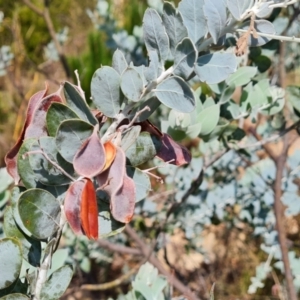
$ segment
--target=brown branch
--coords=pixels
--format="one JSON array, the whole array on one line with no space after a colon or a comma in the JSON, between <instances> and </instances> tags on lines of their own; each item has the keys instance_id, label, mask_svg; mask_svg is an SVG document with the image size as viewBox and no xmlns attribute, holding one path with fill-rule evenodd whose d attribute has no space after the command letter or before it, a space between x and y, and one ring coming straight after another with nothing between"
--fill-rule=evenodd
<instances>
[{"instance_id":1,"label":"brown branch","mask_svg":"<svg viewBox=\"0 0 300 300\"><path fill-rule=\"evenodd\" d=\"M113 252L117 252L123 254L128 254L137 256L142 255L143 255L139 249L128 247L118 244L114 244L105 239L101 239L97 241L97 242L99 246Z\"/></svg>"},{"instance_id":2,"label":"brown branch","mask_svg":"<svg viewBox=\"0 0 300 300\"><path fill-rule=\"evenodd\" d=\"M137 245L139 247L141 252L143 253L144 257L149 257L148 261L155 267L156 267L161 274L165 276L170 284L184 295L187 299L192 300L199 300L199 298L186 286L173 275L168 272L162 265L160 261L152 254L152 249L145 244L143 240L139 237L135 230L128 225L127 225L125 229L125 230L128 235Z\"/></svg>"},{"instance_id":3,"label":"brown branch","mask_svg":"<svg viewBox=\"0 0 300 300\"><path fill-rule=\"evenodd\" d=\"M120 285L129 280L131 276L135 274L138 270L140 266L140 265L137 266L132 268L128 273L124 274L118 278L112 281L106 283L98 284L85 284L81 286L81 289L85 290L94 291L101 291L111 289L116 287Z\"/></svg>"},{"instance_id":4,"label":"brown branch","mask_svg":"<svg viewBox=\"0 0 300 300\"><path fill-rule=\"evenodd\" d=\"M250 127L249 130L254 137L260 142L263 147L265 151L271 158L272 159L275 161L277 159L277 155L274 152L271 146L267 144L265 144L263 143L263 139L257 132L254 128Z\"/></svg>"},{"instance_id":5,"label":"brown branch","mask_svg":"<svg viewBox=\"0 0 300 300\"><path fill-rule=\"evenodd\" d=\"M293 281L293 276L289 261L286 234L284 223L284 213L285 209L281 201L282 193L282 179L288 153L288 150L291 143L289 140L289 135L285 134L283 141L283 148L281 154L277 155L274 152L271 146L266 144L261 144L266 152L274 162L276 166L276 174L275 181L273 185L274 199L274 210L276 221L276 226L278 234L279 243L281 251L283 264L284 264L285 277L288 295L289 295L289 300L297 300L297 295ZM252 128L250 128L250 132L255 136L258 141L263 141L263 138ZM289 128L293 128L296 123Z\"/></svg>"},{"instance_id":6,"label":"brown branch","mask_svg":"<svg viewBox=\"0 0 300 300\"><path fill-rule=\"evenodd\" d=\"M26 4L31 10L37 14L42 17L44 16L43 10L40 9L36 6L29 0L23 0L24 4Z\"/></svg>"},{"instance_id":7,"label":"brown branch","mask_svg":"<svg viewBox=\"0 0 300 300\"><path fill-rule=\"evenodd\" d=\"M43 10L34 5L30 0L22 0L30 9L40 16L44 18L47 27L50 35L53 41L60 60L66 75L68 79L70 79L72 74L68 64L66 56L65 56L63 48L59 42L57 38L53 22L52 21L47 3L45 3Z\"/></svg>"},{"instance_id":8,"label":"brown branch","mask_svg":"<svg viewBox=\"0 0 300 300\"><path fill-rule=\"evenodd\" d=\"M281 131L277 134L275 134L267 138L263 139L257 135L255 134L256 135L252 134L259 140L257 142L250 144L242 145L238 145L238 150L242 149L246 149L264 146L266 144L273 142L282 137L291 131L300 127L300 120L298 120L298 121ZM250 129L251 134L253 130L254 129Z\"/></svg>"},{"instance_id":9,"label":"brown branch","mask_svg":"<svg viewBox=\"0 0 300 300\"><path fill-rule=\"evenodd\" d=\"M288 151L289 145L288 141L286 136L284 140L284 144L282 152L274 161L276 165L276 175L273 189L274 191L274 208L276 220L276 224L282 257L282 260L284 265L286 285L287 285L287 291L289 296L289 300L298 300L294 284L293 283L293 276L290 265L288 254L288 250L284 220L284 209L283 205L281 201L282 193L282 179Z\"/></svg>"}]
</instances>

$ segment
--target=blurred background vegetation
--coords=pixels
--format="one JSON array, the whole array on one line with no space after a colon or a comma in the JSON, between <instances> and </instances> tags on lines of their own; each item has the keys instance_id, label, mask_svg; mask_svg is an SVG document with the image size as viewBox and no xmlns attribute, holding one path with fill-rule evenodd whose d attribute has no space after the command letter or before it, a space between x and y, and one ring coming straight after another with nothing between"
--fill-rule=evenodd
<instances>
[{"instance_id":1,"label":"blurred background vegetation","mask_svg":"<svg viewBox=\"0 0 300 300\"><path fill-rule=\"evenodd\" d=\"M216 222L203 231L202 237L206 242L204 254L193 248L181 230L177 229L172 236L167 250L158 252L158 256L165 266L175 273L181 280L199 292L207 296L213 282L217 283L215 294L216 299L228 300L239 299L258 299L263 300L280 298L274 288L274 282L281 281L283 277L279 274L273 274L266 279L264 287L258 290L255 297L247 294L251 278L255 273L256 266L267 260L267 254L260 249L261 239L252 237L253 228L245 224L241 227L230 227L225 223ZM54 90L66 77L66 72L53 49L52 39L44 19L33 11L20 0L0 0L0 9L4 16L0 26L0 47L9 46L13 55L0 78L0 167L4 166L4 155L13 144L21 131L28 101L31 95L43 88L45 81L49 84L50 90ZM83 88L89 98L90 81L94 72L101 64L110 66L113 51L122 44L122 35L131 35L134 40L128 49L128 55L134 54L131 59L141 61L142 57L139 46L139 30L137 26L141 26L144 12L148 5L146 0L109 0L110 14L101 13L106 7L96 7L100 4L95 0L49 0L49 8L54 27L63 48L72 76L71 80L75 82L74 70L78 70ZM125 254L115 253L102 249L100 245L71 237L65 237L64 245L71 249L71 253L60 251L61 260L72 260L77 262L76 276L64 299L108 299L128 290L130 283L130 278L112 288L96 291L83 291L77 288L85 283L104 283L118 278L123 272L137 264L136 257ZM143 235L145 239L151 241L155 233L153 220L146 215L142 215L135 220L135 226ZM292 63L285 83L299 83L299 61L296 55ZM300 216L290 219L291 224L286 224L291 238L299 234ZM111 238L113 242L128 243L124 233ZM43 6L43 0L32 1L38 8ZM149 1L154 5L158 5L161 1ZM300 255L300 247L294 250ZM279 47L279 43L275 42L273 47ZM264 71L271 67L268 63ZM153 189L160 190L159 185ZM133 45L136 49L129 49ZM203 257L209 257L209 261Z\"/></svg>"}]
</instances>

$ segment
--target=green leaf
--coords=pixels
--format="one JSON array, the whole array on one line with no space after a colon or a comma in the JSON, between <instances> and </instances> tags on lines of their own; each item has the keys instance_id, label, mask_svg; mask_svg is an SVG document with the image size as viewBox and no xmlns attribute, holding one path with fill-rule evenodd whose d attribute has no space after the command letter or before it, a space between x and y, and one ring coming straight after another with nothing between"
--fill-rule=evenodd
<instances>
[{"instance_id":1,"label":"green leaf","mask_svg":"<svg viewBox=\"0 0 300 300\"><path fill-rule=\"evenodd\" d=\"M21 194L18 203L18 209L20 217L24 226L35 238L40 239L46 239L53 235L57 231L59 227L60 215L60 203L56 200L52 194L44 190L40 189L29 189Z\"/></svg>"},{"instance_id":2,"label":"green leaf","mask_svg":"<svg viewBox=\"0 0 300 300\"><path fill-rule=\"evenodd\" d=\"M128 99L133 101L135 102L139 101L143 91L143 81L140 75L135 69L129 68L122 73L121 82L121 88L123 93Z\"/></svg>"},{"instance_id":3,"label":"green leaf","mask_svg":"<svg viewBox=\"0 0 300 300\"><path fill-rule=\"evenodd\" d=\"M125 227L125 224L117 221L112 217L110 210L109 198L105 192L101 191L97 191L97 199L99 212L98 216L99 232L99 238L107 238L107 237L115 235L123 231Z\"/></svg>"},{"instance_id":4,"label":"green leaf","mask_svg":"<svg viewBox=\"0 0 300 300\"><path fill-rule=\"evenodd\" d=\"M132 283L133 289L141 293L145 298L146 299L160 299L158 300L164 299L163 294L163 290L167 285L167 279L162 276L158 275L158 270L151 265L151 264L147 262L143 265L141 267L135 279Z\"/></svg>"},{"instance_id":5,"label":"green leaf","mask_svg":"<svg viewBox=\"0 0 300 300\"><path fill-rule=\"evenodd\" d=\"M250 0L227 0L227 5L230 12L236 20L241 20L241 17L246 10L253 5L253 0L249 1Z\"/></svg>"},{"instance_id":6,"label":"green leaf","mask_svg":"<svg viewBox=\"0 0 300 300\"><path fill-rule=\"evenodd\" d=\"M41 292L41 299L46 300L55 300L60 299L60 298L64 293L68 287L70 283L73 276L73 270L71 266L67 265L66 265L53 272L50 277L43 286Z\"/></svg>"},{"instance_id":7,"label":"green leaf","mask_svg":"<svg viewBox=\"0 0 300 300\"><path fill-rule=\"evenodd\" d=\"M6 288L13 284L18 278L21 270L22 262L22 255L21 248L20 244L17 239L11 238L4 238L0 240L0 271L1 269L0 276L0 289Z\"/></svg>"},{"instance_id":8,"label":"green leaf","mask_svg":"<svg viewBox=\"0 0 300 300\"><path fill-rule=\"evenodd\" d=\"M217 104L206 108L200 112L198 116L198 121L200 125L201 123L201 130L200 135L207 135L212 132L217 125L219 120L220 114L220 106Z\"/></svg>"},{"instance_id":9,"label":"green leaf","mask_svg":"<svg viewBox=\"0 0 300 300\"><path fill-rule=\"evenodd\" d=\"M137 202L147 197L148 194L151 189L151 183L148 175L141 171L140 169L129 166L126 166L126 169L127 175L133 179L136 187L136 202Z\"/></svg>"},{"instance_id":10,"label":"green leaf","mask_svg":"<svg viewBox=\"0 0 300 300\"><path fill-rule=\"evenodd\" d=\"M188 31L188 34L194 44L198 44L197 43L200 39L206 35L207 31L206 21L203 10L204 2L204 0L182 0L179 4L178 9L182 16L184 25L185 25Z\"/></svg>"},{"instance_id":11,"label":"green leaf","mask_svg":"<svg viewBox=\"0 0 300 300\"><path fill-rule=\"evenodd\" d=\"M65 82L64 87L64 93L66 101L68 107L72 110L84 121L88 122L93 125L99 124L98 123L98 122L92 113L85 100L80 94L78 88L70 83L69 82Z\"/></svg>"},{"instance_id":12,"label":"green leaf","mask_svg":"<svg viewBox=\"0 0 300 300\"><path fill-rule=\"evenodd\" d=\"M163 23L166 29L166 32L169 38L170 48L171 53L174 55L176 46L183 40L183 38L187 37L188 33L186 28L184 24L183 25L183 20L180 12L176 10L173 4L169 2L164 2L163 13L162 17Z\"/></svg>"},{"instance_id":13,"label":"green leaf","mask_svg":"<svg viewBox=\"0 0 300 300\"><path fill-rule=\"evenodd\" d=\"M195 66L195 71L198 76L202 82L206 82L207 84L211 84L218 83L224 80L231 74L235 72L237 68L237 61L235 55L232 53L228 53L216 52L212 54L207 54L199 57Z\"/></svg>"},{"instance_id":14,"label":"green leaf","mask_svg":"<svg viewBox=\"0 0 300 300\"><path fill-rule=\"evenodd\" d=\"M6 237L13 237L18 239L22 246L22 255L24 259L32 265L36 267L40 265L41 253L41 244L40 242L25 235L18 227L14 218L12 206L8 206L5 210L4 215L4 220L3 227Z\"/></svg>"},{"instance_id":15,"label":"green leaf","mask_svg":"<svg viewBox=\"0 0 300 300\"><path fill-rule=\"evenodd\" d=\"M153 51L157 51L158 54L161 60L165 61L168 57L169 53L169 40L165 28L162 23L162 19L161 18L155 9L151 8L147 8L146 12L144 13L143 22L143 27L144 39L146 47L148 52Z\"/></svg>"},{"instance_id":16,"label":"green leaf","mask_svg":"<svg viewBox=\"0 0 300 300\"><path fill-rule=\"evenodd\" d=\"M93 76L91 83L91 92L93 101L98 109L105 115L109 117L113 118L119 113L121 104L120 81L120 76L116 70L112 68L107 66L103 66L96 71Z\"/></svg>"},{"instance_id":17,"label":"green leaf","mask_svg":"<svg viewBox=\"0 0 300 300\"><path fill-rule=\"evenodd\" d=\"M223 104L229 101L235 90L235 86L233 85L231 85L227 87L223 92L220 98L219 103L219 104Z\"/></svg>"},{"instance_id":18,"label":"green leaf","mask_svg":"<svg viewBox=\"0 0 300 300\"><path fill-rule=\"evenodd\" d=\"M35 174L35 179L46 185L54 185L52 186L66 185L70 183L71 179L65 175L51 163L46 159L44 155L40 153L30 154L29 157L30 166ZM72 176L74 175L74 170L73 165L66 161L58 152L56 147L55 138L51 137L42 137L39 139L39 143L34 143L31 147L31 151L43 151L51 160Z\"/></svg>"},{"instance_id":19,"label":"green leaf","mask_svg":"<svg viewBox=\"0 0 300 300\"><path fill-rule=\"evenodd\" d=\"M6 191L13 182L13 178L10 176L5 167L1 168L0 169L0 193L2 193Z\"/></svg>"},{"instance_id":20,"label":"green leaf","mask_svg":"<svg viewBox=\"0 0 300 300\"><path fill-rule=\"evenodd\" d=\"M194 69L194 65L196 61L197 56L197 52L195 46L191 40L190 38L185 38L177 45L175 50L174 57L174 69L173 73L176 75L185 79L189 78Z\"/></svg>"},{"instance_id":21,"label":"green leaf","mask_svg":"<svg viewBox=\"0 0 300 300\"><path fill-rule=\"evenodd\" d=\"M195 101L193 92L187 84L180 77L174 76L169 78L168 78L158 85L154 91L156 96L159 100L161 102L167 106L180 112L186 113L190 112L194 109L195 105Z\"/></svg>"},{"instance_id":22,"label":"green leaf","mask_svg":"<svg viewBox=\"0 0 300 300\"><path fill-rule=\"evenodd\" d=\"M150 62L148 67L144 68L143 73L141 77L143 78L144 77L143 81L147 80L144 83L144 85L155 80L160 76L162 72L164 67L163 65L163 61L161 61L160 62L159 57L157 52L153 50L154 51L149 51L148 54Z\"/></svg>"},{"instance_id":23,"label":"green leaf","mask_svg":"<svg viewBox=\"0 0 300 300\"><path fill-rule=\"evenodd\" d=\"M134 117L138 111L144 109L147 105L150 110L146 110L140 114L136 120L136 122L141 122L147 120L156 110L160 105L162 103L154 96L152 96L152 97L145 101L141 103L141 105L136 108L131 115Z\"/></svg>"},{"instance_id":24,"label":"green leaf","mask_svg":"<svg viewBox=\"0 0 300 300\"><path fill-rule=\"evenodd\" d=\"M127 69L128 65L123 53L123 52L118 49L114 52L112 60L112 67L121 75Z\"/></svg>"},{"instance_id":25,"label":"green leaf","mask_svg":"<svg viewBox=\"0 0 300 300\"><path fill-rule=\"evenodd\" d=\"M40 185L37 179L35 174L31 168L29 158L29 156L22 157L26 154L26 153L30 151L33 144L37 144L37 139L35 138L31 138L24 140L24 141L19 151L17 158L17 162L18 174L19 174L22 181L26 188L32 188L36 187Z\"/></svg>"},{"instance_id":26,"label":"green leaf","mask_svg":"<svg viewBox=\"0 0 300 300\"><path fill-rule=\"evenodd\" d=\"M214 42L214 44L217 44L218 40L221 36L221 33L223 29L226 25L227 18L226 9L226 3L225 1L215 0L211 0L209 1L204 1L203 10L205 17L206 17L208 29Z\"/></svg>"},{"instance_id":27,"label":"green leaf","mask_svg":"<svg viewBox=\"0 0 300 300\"><path fill-rule=\"evenodd\" d=\"M10 294L0 298L0 300L30 300L30 298L23 294L19 293L12 293L14 294Z\"/></svg>"},{"instance_id":28,"label":"green leaf","mask_svg":"<svg viewBox=\"0 0 300 300\"><path fill-rule=\"evenodd\" d=\"M15 221L18 227L26 236L31 237L32 237L32 235L30 231L24 226L20 216L19 213L18 206L18 202L20 195L27 189L25 188L20 186L16 186L12 189L11 194L11 200L12 208L13 212L12 213Z\"/></svg>"},{"instance_id":29,"label":"green leaf","mask_svg":"<svg viewBox=\"0 0 300 300\"><path fill-rule=\"evenodd\" d=\"M131 146L134 144L139 135L141 130L141 126L137 125L138 126L133 126L126 130L122 132L121 143L121 148L125 151Z\"/></svg>"},{"instance_id":30,"label":"green leaf","mask_svg":"<svg viewBox=\"0 0 300 300\"><path fill-rule=\"evenodd\" d=\"M248 92L248 96L245 102L241 103L241 107L245 107L248 102L253 110L253 108L258 108L265 105L268 105L271 100L270 86L269 81L268 79L263 79L258 82L255 86L249 85L243 90L247 92Z\"/></svg>"},{"instance_id":31,"label":"green leaf","mask_svg":"<svg viewBox=\"0 0 300 300\"><path fill-rule=\"evenodd\" d=\"M126 156L131 166L137 166L141 164L146 162L154 157L157 153L157 148L158 148L160 144L158 140L155 136L150 135L150 133L146 132L142 132L139 136L135 142L126 152Z\"/></svg>"},{"instance_id":32,"label":"green leaf","mask_svg":"<svg viewBox=\"0 0 300 300\"><path fill-rule=\"evenodd\" d=\"M283 109L285 102L285 92L282 88L274 86L273 85L270 89L271 94L272 98L272 102L269 107L260 111L261 114L266 115L274 115L278 113Z\"/></svg>"},{"instance_id":33,"label":"green leaf","mask_svg":"<svg viewBox=\"0 0 300 300\"><path fill-rule=\"evenodd\" d=\"M46 119L47 127L48 132L50 136L55 136L58 128L61 122L65 120L72 119L79 119L78 115L72 110L67 106L61 103L53 102L55 103L52 103L47 113Z\"/></svg>"},{"instance_id":34,"label":"green leaf","mask_svg":"<svg viewBox=\"0 0 300 300\"><path fill-rule=\"evenodd\" d=\"M266 56L262 55L261 55L257 57L256 57L254 61L254 62L257 66L257 67L260 72L264 72L266 71L270 68L272 64L271 59Z\"/></svg>"},{"instance_id":35,"label":"green leaf","mask_svg":"<svg viewBox=\"0 0 300 300\"><path fill-rule=\"evenodd\" d=\"M58 129L56 137L56 145L59 152L64 159L69 162L72 163L75 155L78 150L82 145L91 135L93 131L93 126L86 122L75 119L67 120L61 123Z\"/></svg>"},{"instance_id":36,"label":"green leaf","mask_svg":"<svg viewBox=\"0 0 300 300\"><path fill-rule=\"evenodd\" d=\"M236 86L236 87L245 85L249 83L251 79L255 76L257 72L257 68L255 67L245 66L243 67L239 67L237 71L229 76L226 80L227 85L232 85Z\"/></svg>"}]
</instances>

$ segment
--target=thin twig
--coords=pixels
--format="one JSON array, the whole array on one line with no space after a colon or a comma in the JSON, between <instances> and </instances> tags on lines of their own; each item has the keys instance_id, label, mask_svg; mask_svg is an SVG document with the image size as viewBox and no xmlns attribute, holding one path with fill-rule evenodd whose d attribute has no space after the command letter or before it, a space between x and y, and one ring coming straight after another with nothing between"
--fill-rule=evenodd
<instances>
[{"instance_id":1,"label":"thin twig","mask_svg":"<svg viewBox=\"0 0 300 300\"><path fill-rule=\"evenodd\" d=\"M113 252L117 252L123 254L127 254L137 256L142 255L141 251L138 249L133 248L124 246L119 244L112 243L105 239L101 239L97 241L97 245L98 243L99 247L104 248L108 250Z\"/></svg>"},{"instance_id":2,"label":"thin twig","mask_svg":"<svg viewBox=\"0 0 300 300\"><path fill-rule=\"evenodd\" d=\"M85 290L94 291L102 291L114 288L121 285L122 284L130 279L130 277L134 275L138 270L140 266L140 264L131 269L128 273L124 274L118 278L112 281L106 283L98 284L85 284L81 286L81 289Z\"/></svg>"},{"instance_id":3,"label":"thin twig","mask_svg":"<svg viewBox=\"0 0 300 300\"><path fill-rule=\"evenodd\" d=\"M25 4L33 11L40 16L44 18L47 27L50 35L54 43L57 52L61 63L63 67L67 77L69 80L71 77L71 73L63 48L60 43L57 37L55 30L54 25L51 18L48 6L46 5L41 9L39 8L35 5L29 0L22 0L24 4Z\"/></svg>"},{"instance_id":4,"label":"thin twig","mask_svg":"<svg viewBox=\"0 0 300 300\"><path fill-rule=\"evenodd\" d=\"M298 43L300 42L300 38L296 38L295 36L290 37L278 35L264 33L256 31L256 33L258 36L265 37L272 39L278 40L281 41L298 42ZM247 33L248 30L240 29L238 29L235 31L243 33ZM253 34L253 31L250 32Z\"/></svg>"},{"instance_id":5,"label":"thin twig","mask_svg":"<svg viewBox=\"0 0 300 300\"><path fill-rule=\"evenodd\" d=\"M288 250L284 220L284 210L283 205L281 201L282 193L282 181L285 164L286 162L289 145L287 138L289 138L285 136L283 149L280 155L274 159L276 166L276 175L273 189L274 191L274 208L276 220L276 224L278 235L279 242L281 251L287 289L288 294L289 296L289 300L298 300L297 295L293 281L293 276L288 255Z\"/></svg>"},{"instance_id":6,"label":"thin twig","mask_svg":"<svg viewBox=\"0 0 300 300\"><path fill-rule=\"evenodd\" d=\"M42 154L46 159L49 163L50 163L73 182L74 182L77 180L74 178L69 174L61 167L54 161L52 161L48 155L42 150L32 150L34 151L29 151L24 154L23 155L22 157L23 159L28 156L34 154Z\"/></svg>"},{"instance_id":7,"label":"thin twig","mask_svg":"<svg viewBox=\"0 0 300 300\"><path fill-rule=\"evenodd\" d=\"M160 261L153 255L151 255L152 251L138 235L134 229L128 225L127 225L125 229L126 232L131 239L135 241L138 246L145 257L149 257L148 261L155 267L157 268L159 272L165 276L171 285L179 291L186 297L190 300L199 300L199 298L186 286L173 275L168 272L162 265ZM149 256L150 253L150 258Z\"/></svg>"},{"instance_id":8,"label":"thin twig","mask_svg":"<svg viewBox=\"0 0 300 300\"><path fill-rule=\"evenodd\" d=\"M282 137L289 132L293 130L298 128L300 125L300 120L298 120L298 121L283 130L277 134L273 135L268 138L265 138L258 141L254 143L244 145L240 144L238 144L238 149L247 149L251 148L260 147L264 145L275 141Z\"/></svg>"},{"instance_id":9,"label":"thin twig","mask_svg":"<svg viewBox=\"0 0 300 300\"><path fill-rule=\"evenodd\" d=\"M42 17L44 16L43 12L44 11L40 9L31 2L32 1L27 0L23 0L24 4L26 4L31 10L37 14Z\"/></svg>"}]
</instances>

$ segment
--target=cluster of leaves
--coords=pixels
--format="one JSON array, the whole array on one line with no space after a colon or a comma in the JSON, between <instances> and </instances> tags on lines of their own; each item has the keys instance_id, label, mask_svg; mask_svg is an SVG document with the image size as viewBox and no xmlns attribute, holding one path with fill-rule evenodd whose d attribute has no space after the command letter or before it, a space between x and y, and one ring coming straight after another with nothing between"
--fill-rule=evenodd
<instances>
[{"instance_id":1,"label":"cluster of leaves","mask_svg":"<svg viewBox=\"0 0 300 300\"><path fill-rule=\"evenodd\" d=\"M239 39L237 53L241 54L248 46L261 46L270 40L260 37L259 33L274 34L274 26L267 20L255 20L255 16L262 18L271 13L273 9L260 2L230 0L226 1L182 0L177 8L172 4L165 1L161 14L153 8L146 9L143 20L143 37L149 58L148 65L137 65L127 61L121 50L115 50L111 66L103 66L96 71L91 81L92 109L88 105L79 82L77 86L65 82L56 93L48 95L48 88L33 95L29 101L24 128L16 144L6 156L7 170L15 180L11 206L7 208L4 217L4 230L6 237L0 241L1 253L0 264L5 270L0 281L0 288L5 295L15 291L31 295L38 299L45 295L52 299L58 299L68 286L72 276L72 267L63 266L46 278L52 254L57 248L63 227L67 220L75 234L83 234L92 240L119 233L133 217L136 202L145 198L151 188L148 169L143 171L137 167L152 160L155 156L168 163L179 166L190 162L191 156L187 149L173 140L170 135L177 139L199 136L208 140L219 138L227 143L240 140L243 136L235 121L250 115L254 121L258 113L269 115L278 113L284 105L283 90L272 86L267 79L255 78L257 71L256 67L243 67L238 70L239 62L232 48L227 48L227 35L237 24L246 32ZM162 103L170 110L169 120L162 123L162 132L148 120ZM19 279L23 259L40 270L36 273L28 273L24 284ZM234 89L243 86L241 101L237 103L231 99ZM226 51L207 51L211 43L223 47ZM193 91L192 87L198 82L203 83L200 89ZM238 24L250 17L251 24ZM214 207L219 205L211 199L208 203ZM165 64L172 61L172 66L166 70ZM9 251L11 259L3 263ZM187 184L178 187L183 192ZM42 252L41 242L47 242ZM184 179L191 181L191 174Z\"/></svg>"}]
</instances>

